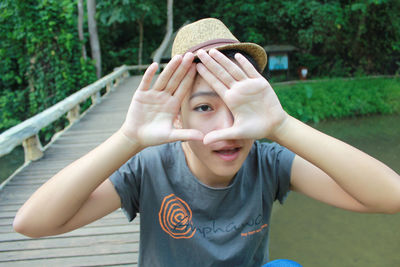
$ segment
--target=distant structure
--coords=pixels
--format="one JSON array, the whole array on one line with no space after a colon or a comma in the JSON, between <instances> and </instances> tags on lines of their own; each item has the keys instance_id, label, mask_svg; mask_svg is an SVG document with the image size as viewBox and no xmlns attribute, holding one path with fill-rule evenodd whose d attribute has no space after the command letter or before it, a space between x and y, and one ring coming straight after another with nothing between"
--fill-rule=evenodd
<instances>
[{"instance_id":1,"label":"distant structure","mask_svg":"<svg viewBox=\"0 0 400 267\"><path fill-rule=\"evenodd\" d=\"M297 50L297 48L291 45L268 45L263 47L267 53L268 57L268 63L267 67L268 71L286 71L286 79L288 79L289 73L289 53Z\"/></svg>"}]
</instances>

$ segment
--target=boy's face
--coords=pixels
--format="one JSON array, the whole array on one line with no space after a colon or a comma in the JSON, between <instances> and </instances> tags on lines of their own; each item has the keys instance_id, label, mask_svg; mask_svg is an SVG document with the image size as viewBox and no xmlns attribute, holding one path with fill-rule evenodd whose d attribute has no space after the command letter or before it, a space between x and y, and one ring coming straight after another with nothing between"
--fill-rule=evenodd
<instances>
[{"instance_id":1,"label":"boy's face","mask_svg":"<svg viewBox=\"0 0 400 267\"><path fill-rule=\"evenodd\" d=\"M191 141L183 143L183 147L189 167L196 177L212 186L226 186L241 167L251 148L254 140L225 140L214 143L205 146L201 141ZM180 117L179 119L182 127L188 129L195 129L199 130L205 134L215 130L231 127L233 123L233 115L220 97L200 75L197 75L193 85L192 90L186 97L182 103Z\"/></svg>"}]
</instances>

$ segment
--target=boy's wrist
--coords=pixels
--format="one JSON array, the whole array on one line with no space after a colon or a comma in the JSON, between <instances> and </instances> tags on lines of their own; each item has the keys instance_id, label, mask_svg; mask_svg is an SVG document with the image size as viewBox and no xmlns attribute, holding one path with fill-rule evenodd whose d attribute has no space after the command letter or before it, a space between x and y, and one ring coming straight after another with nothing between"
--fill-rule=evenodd
<instances>
[{"instance_id":1,"label":"boy's wrist","mask_svg":"<svg viewBox=\"0 0 400 267\"><path fill-rule=\"evenodd\" d=\"M288 114L286 114L286 118L279 124L268 139L281 144L286 139L288 135L287 135L291 130L291 128L293 128L296 121L297 120Z\"/></svg>"},{"instance_id":2,"label":"boy's wrist","mask_svg":"<svg viewBox=\"0 0 400 267\"><path fill-rule=\"evenodd\" d=\"M140 143L138 138L135 138L135 131L129 128L131 128L132 127L127 127L127 123L125 121L118 131L122 138L124 138L127 142L128 140L128 146L132 145L133 146L142 147L142 145Z\"/></svg>"},{"instance_id":3,"label":"boy's wrist","mask_svg":"<svg viewBox=\"0 0 400 267\"><path fill-rule=\"evenodd\" d=\"M126 134L122 128L120 128L116 133L117 137L118 135L119 142L121 145L133 152L137 152L143 149L144 147L141 146L139 142L135 139L130 137Z\"/></svg>"}]
</instances>

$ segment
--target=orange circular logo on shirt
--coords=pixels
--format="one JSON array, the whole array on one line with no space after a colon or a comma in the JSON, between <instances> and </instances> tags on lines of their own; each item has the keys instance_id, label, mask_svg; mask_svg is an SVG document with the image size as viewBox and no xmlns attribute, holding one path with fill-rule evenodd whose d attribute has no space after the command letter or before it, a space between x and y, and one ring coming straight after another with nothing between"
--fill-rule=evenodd
<instances>
[{"instance_id":1,"label":"orange circular logo on shirt","mask_svg":"<svg viewBox=\"0 0 400 267\"><path fill-rule=\"evenodd\" d=\"M160 209L159 214L159 221L160 225L164 231L172 237L176 239L185 239L192 238L196 231L196 229L192 224L192 212L188 204L180 198L174 194L170 194L163 199Z\"/></svg>"}]
</instances>

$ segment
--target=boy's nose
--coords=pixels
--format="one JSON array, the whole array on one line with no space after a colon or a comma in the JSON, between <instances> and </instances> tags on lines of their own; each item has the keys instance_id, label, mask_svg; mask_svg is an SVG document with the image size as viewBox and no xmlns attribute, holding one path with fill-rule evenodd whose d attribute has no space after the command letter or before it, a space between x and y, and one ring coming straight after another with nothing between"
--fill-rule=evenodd
<instances>
[{"instance_id":1,"label":"boy's nose","mask_svg":"<svg viewBox=\"0 0 400 267\"><path fill-rule=\"evenodd\" d=\"M217 127L220 129L228 128L232 127L234 120L233 114L232 114L230 110L226 107L225 109L220 110L219 122L218 123Z\"/></svg>"}]
</instances>

